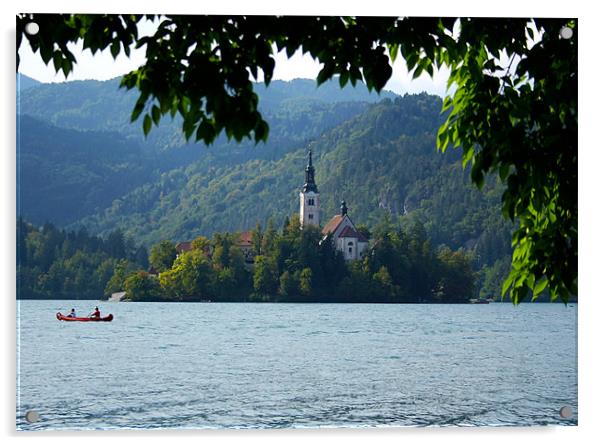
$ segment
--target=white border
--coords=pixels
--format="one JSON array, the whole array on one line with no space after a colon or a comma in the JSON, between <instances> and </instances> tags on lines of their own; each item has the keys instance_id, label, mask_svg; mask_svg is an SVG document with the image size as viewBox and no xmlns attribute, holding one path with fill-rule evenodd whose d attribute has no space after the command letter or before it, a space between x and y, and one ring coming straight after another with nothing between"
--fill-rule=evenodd
<instances>
[{"instance_id":1,"label":"white border","mask_svg":"<svg viewBox=\"0 0 602 445\"><path fill-rule=\"evenodd\" d=\"M594 178L601 178L600 143L594 132L599 125L600 81L596 82L601 73L598 46L599 16L589 2L507 0L503 2L496 2L497 8L492 9L488 2L472 2L465 0L434 2L416 2L316 0L289 3L281 0L259 1L245 3L236 1L204 2L202 7L191 7L191 1L162 2L158 0L139 1L107 0L100 2L23 0L1 5L5 55L3 71L1 120L5 144L2 150L2 207L5 216L1 220L1 232L4 240L1 273L4 327L6 334L2 340L3 363L1 370L6 390L1 404L2 436L11 442L19 436L20 442L28 443L37 439L50 444L81 442L100 443L108 440L122 442L139 438L150 443L162 443L171 436L187 443L202 441L213 443L229 443L240 441L259 444L304 443L308 441L363 444L367 441L398 444L402 441L459 444L505 444L509 441L552 444L589 441L601 434L597 429L601 371L599 353L600 324L597 319L602 310L594 277L599 274L596 255L602 250L596 207L600 202L598 181ZM15 13L30 12L137 12L154 13L291 14L424 15L447 16L566 16L579 18L579 102L580 106L579 155L580 260L579 361L579 427L524 428L468 428L337 430L253 431L177 431L77 433L16 433L14 428L15 386L15 310L14 294L15 272L15 77L13 69L15 58Z\"/></svg>"}]
</instances>

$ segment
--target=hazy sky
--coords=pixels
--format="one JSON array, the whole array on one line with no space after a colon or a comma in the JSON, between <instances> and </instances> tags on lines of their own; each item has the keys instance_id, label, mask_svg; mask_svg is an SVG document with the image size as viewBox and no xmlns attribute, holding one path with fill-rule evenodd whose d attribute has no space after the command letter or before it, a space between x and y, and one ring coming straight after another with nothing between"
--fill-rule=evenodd
<instances>
[{"instance_id":1,"label":"hazy sky","mask_svg":"<svg viewBox=\"0 0 602 445\"><path fill-rule=\"evenodd\" d=\"M90 79L107 80L124 74L140 66L145 61L145 49L132 49L130 58L121 53L114 61L108 49L93 56L89 50L82 51L82 43L70 46L78 61L68 80L77 80ZM404 61L399 56L393 67L393 74L385 88L399 94L408 93L418 93L424 91L441 96L445 94L448 70L436 73L433 80L426 72L417 79L412 80L408 72ZM322 66L308 55L302 55L300 50L289 60L284 51L276 55L276 66L273 79L290 80L296 78L315 78ZM19 52L21 59L19 71L28 76L43 82L61 82L66 81L62 73L56 74L52 62L48 67L44 64L38 54L33 53L26 39ZM151 22L145 22L140 27L140 35L152 34L156 26Z\"/></svg>"}]
</instances>

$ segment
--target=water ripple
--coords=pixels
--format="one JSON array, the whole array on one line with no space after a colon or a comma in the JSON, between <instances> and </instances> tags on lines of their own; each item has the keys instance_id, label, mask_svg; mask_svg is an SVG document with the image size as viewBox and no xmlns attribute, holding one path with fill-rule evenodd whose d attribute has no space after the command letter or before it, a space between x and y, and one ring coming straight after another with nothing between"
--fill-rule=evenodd
<instances>
[{"instance_id":1,"label":"water ripple","mask_svg":"<svg viewBox=\"0 0 602 445\"><path fill-rule=\"evenodd\" d=\"M47 315L82 302L20 302L20 365L18 395L17 428L25 430L56 429L175 428L275 428L396 426L575 425L577 421L576 325L577 307L541 304L516 307L498 304L480 306L233 304L120 304L110 306L116 320L105 324L61 324ZM23 414L33 409L40 413L40 422L28 425ZM560 419L558 410L568 404L574 411L572 419ZM171 315L168 323L159 322L167 312Z\"/></svg>"}]
</instances>

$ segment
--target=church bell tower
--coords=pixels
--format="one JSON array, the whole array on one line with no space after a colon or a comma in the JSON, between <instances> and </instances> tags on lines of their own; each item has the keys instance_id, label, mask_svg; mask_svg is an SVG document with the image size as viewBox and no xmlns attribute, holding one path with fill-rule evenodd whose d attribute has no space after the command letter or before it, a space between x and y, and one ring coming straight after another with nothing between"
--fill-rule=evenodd
<instances>
[{"instance_id":1,"label":"church bell tower","mask_svg":"<svg viewBox=\"0 0 602 445\"><path fill-rule=\"evenodd\" d=\"M311 225L319 226L319 194L314 177L315 173L312 161L312 153L310 149L309 153L307 166L305 170L305 183L300 193L300 224L302 228Z\"/></svg>"}]
</instances>

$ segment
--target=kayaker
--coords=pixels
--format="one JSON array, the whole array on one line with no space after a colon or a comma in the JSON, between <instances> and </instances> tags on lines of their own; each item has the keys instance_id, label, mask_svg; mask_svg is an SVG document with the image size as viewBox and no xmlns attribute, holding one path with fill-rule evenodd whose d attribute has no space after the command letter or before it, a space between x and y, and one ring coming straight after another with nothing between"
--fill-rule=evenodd
<instances>
[{"instance_id":1,"label":"kayaker","mask_svg":"<svg viewBox=\"0 0 602 445\"><path fill-rule=\"evenodd\" d=\"M74 318L76 318L76 313L74 308L72 308L70 314L69 313L67 317Z\"/></svg>"},{"instance_id":2,"label":"kayaker","mask_svg":"<svg viewBox=\"0 0 602 445\"><path fill-rule=\"evenodd\" d=\"M93 313L91 314L91 318L100 318L100 312L98 307L95 307L95 309Z\"/></svg>"}]
</instances>

